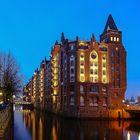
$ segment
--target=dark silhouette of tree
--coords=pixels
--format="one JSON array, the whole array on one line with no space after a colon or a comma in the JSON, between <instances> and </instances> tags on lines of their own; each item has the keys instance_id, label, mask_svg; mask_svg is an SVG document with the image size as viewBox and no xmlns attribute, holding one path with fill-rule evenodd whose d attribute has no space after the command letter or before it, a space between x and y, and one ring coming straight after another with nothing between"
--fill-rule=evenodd
<instances>
[{"instance_id":1,"label":"dark silhouette of tree","mask_svg":"<svg viewBox=\"0 0 140 140\"><path fill-rule=\"evenodd\" d=\"M3 94L4 102L8 102L8 98L9 100L13 97L11 96L17 93L17 92L21 90L22 84L22 77L20 73L20 68L18 64L16 63L16 59L14 58L10 52L8 54L4 53L1 52L0 55L0 87L3 92Z\"/></svg>"}]
</instances>

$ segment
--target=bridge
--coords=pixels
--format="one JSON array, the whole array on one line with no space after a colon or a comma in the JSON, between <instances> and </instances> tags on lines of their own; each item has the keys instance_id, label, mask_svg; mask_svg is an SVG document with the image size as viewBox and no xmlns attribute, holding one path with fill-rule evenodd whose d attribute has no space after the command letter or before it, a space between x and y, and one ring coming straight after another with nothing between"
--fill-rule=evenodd
<instances>
[{"instance_id":1,"label":"bridge","mask_svg":"<svg viewBox=\"0 0 140 140\"><path fill-rule=\"evenodd\" d=\"M31 102L21 101L14 101L13 103L16 105L32 105L32 103Z\"/></svg>"},{"instance_id":2,"label":"bridge","mask_svg":"<svg viewBox=\"0 0 140 140\"><path fill-rule=\"evenodd\" d=\"M21 111L25 109L33 109L33 103L31 102L29 102L21 100L14 100L13 103L13 110L16 111L18 110Z\"/></svg>"},{"instance_id":3,"label":"bridge","mask_svg":"<svg viewBox=\"0 0 140 140\"><path fill-rule=\"evenodd\" d=\"M122 107L126 110L125 111L132 113L140 113L140 105L126 105Z\"/></svg>"}]
</instances>

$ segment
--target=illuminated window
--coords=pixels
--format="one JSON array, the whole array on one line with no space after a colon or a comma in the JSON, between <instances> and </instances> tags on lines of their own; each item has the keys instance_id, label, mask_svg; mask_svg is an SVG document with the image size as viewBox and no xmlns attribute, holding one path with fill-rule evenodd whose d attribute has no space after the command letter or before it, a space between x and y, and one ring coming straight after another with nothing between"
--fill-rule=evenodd
<instances>
[{"instance_id":1,"label":"illuminated window","mask_svg":"<svg viewBox=\"0 0 140 140\"><path fill-rule=\"evenodd\" d=\"M94 53L92 53L91 56L92 59L96 59L97 55Z\"/></svg>"},{"instance_id":2,"label":"illuminated window","mask_svg":"<svg viewBox=\"0 0 140 140\"><path fill-rule=\"evenodd\" d=\"M93 82L97 82L98 80L98 74L97 76L98 72L98 56L96 52L94 50L92 53L91 51L90 58L90 81ZM95 78L95 76L96 76L96 77Z\"/></svg>"},{"instance_id":3,"label":"illuminated window","mask_svg":"<svg viewBox=\"0 0 140 140\"><path fill-rule=\"evenodd\" d=\"M83 66L84 66L84 61L80 61L80 65Z\"/></svg>"},{"instance_id":4,"label":"illuminated window","mask_svg":"<svg viewBox=\"0 0 140 140\"><path fill-rule=\"evenodd\" d=\"M84 73L84 69L80 69L80 73L83 74Z\"/></svg>"},{"instance_id":5,"label":"illuminated window","mask_svg":"<svg viewBox=\"0 0 140 140\"><path fill-rule=\"evenodd\" d=\"M93 69L90 69L90 74L93 74Z\"/></svg>"},{"instance_id":6,"label":"illuminated window","mask_svg":"<svg viewBox=\"0 0 140 140\"><path fill-rule=\"evenodd\" d=\"M106 83L106 78L103 78L103 83Z\"/></svg>"},{"instance_id":7,"label":"illuminated window","mask_svg":"<svg viewBox=\"0 0 140 140\"><path fill-rule=\"evenodd\" d=\"M94 66L97 67L97 62L94 62Z\"/></svg>"},{"instance_id":8,"label":"illuminated window","mask_svg":"<svg viewBox=\"0 0 140 140\"><path fill-rule=\"evenodd\" d=\"M116 37L114 37L114 41L116 42Z\"/></svg>"},{"instance_id":9,"label":"illuminated window","mask_svg":"<svg viewBox=\"0 0 140 140\"><path fill-rule=\"evenodd\" d=\"M95 69L94 72L95 75L97 75L97 69Z\"/></svg>"},{"instance_id":10,"label":"illuminated window","mask_svg":"<svg viewBox=\"0 0 140 140\"><path fill-rule=\"evenodd\" d=\"M96 83L97 81L97 77L90 77L90 82Z\"/></svg>"},{"instance_id":11,"label":"illuminated window","mask_svg":"<svg viewBox=\"0 0 140 140\"><path fill-rule=\"evenodd\" d=\"M84 106L84 97L82 96L80 96L80 106Z\"/></svg>"},{"instance_id":12,"label":"illuminated window","mask_svg":"<svg viewBox=\"0 0 140 140\"><path fill-rule=\"evenodd\" d=\"M90 66L93 66L93 62L92 63L91 61Z\"/></svg>"},{"instance_id":13,"label":"illuminated window","mask_svg":"<svg viewBox=\"0 0 140 140\"><path fill-rule=\"evenodd\" d=\"M103 71L103 75L106 75L106 71L104 69Z\"/></svg>"},{"instance_id":14,"label":"illuminated window","mask_svg":"<svg viewBox=\"0 0 140 140\"><path fill-rule=\"evenodd\" d=\"M84 55L83 52L80 56L80 58L84 59Z\"/></svg>"},{"instance_id":15,"label":"illuminated window","mask_svg":"<svg viewBox=\"0 0 140 140\"><path fill-rule=\"evenodd\" d=\"M93 77L90 77L90 82L93 82Z\"/></svg>"},{"instance_id":16,"label":"illuminated window","mask_svg":"<svg viewBox=\"0 0 140 140\"><path fill-rule=\"evenodd\" d=\"M96 83L97 81L97 77L93 77L93 82Z\"/></svg>"},{"instance_id":17,"label":"illuminated window","mask_svg":"<svg viewBox=\"0 0 140 140\"><path fill-rule=\"evenodd\" d=\"M106 67L106 63L103 63L103 67Z\"/></svg>"},{"instance_id":18,"label":"illuminated window","mask_svg":"<svg viewBox=\"0 0 140 140\"><path fill-rule=\"evenodd\" d=\"M84 76L80 76L80 81L83 82L84 82Z\"/></svg>"},{"instance_id":19,"label":"illuminated window","mask_svg":"<svg viewBox=\"0 0 140 140\"><path fill-rule=\"evenodd\" d=\"M103 86L102 89L103 92L107 92L107 87L105 86Z\"/></svg>"},{"instance_id":20,"label":"illuminated window","mask_svg":"<svg viewBox=\"0 0 140 140\"><path fill-rule=\"evenodd\" d=\"M119 42L119 38L117 38L117 42Z\"/></svg>"},{"instance_id":21,"label":"illuminated window","mask_svg":"<svg viewBox=\"0 0 140 140\"><path fill-rule=\"evenodd\" d=\"M106 56L104 54L102 58L104 60L106 60Z\"/></svg>"},{"instance_id":22,"label":"illuminated window","mask_svg":"<svg viewBox=\"0 0 140 140\"><path fill-rule=\"evenodd\" d=\"M113 41L113 37L109 38L112 40L110 41Z\"/></svg>"},{"instance_id":23,"label":"illuminated window","mask_svg":"<svg viewBox=\"0 0 140 140\"><path fill-rule=\"evenodd\" d=\"M120 50L118 49L120 48L116 47L116 51Z\"/></svg>"}]
</instances>

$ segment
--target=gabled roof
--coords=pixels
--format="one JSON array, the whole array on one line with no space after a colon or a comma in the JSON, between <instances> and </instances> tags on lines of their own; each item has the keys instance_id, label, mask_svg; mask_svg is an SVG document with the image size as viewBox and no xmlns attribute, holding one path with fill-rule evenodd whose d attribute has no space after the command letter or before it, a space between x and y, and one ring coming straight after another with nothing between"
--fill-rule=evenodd
<instances>
[{"instance_id":1,"label":"gabled roof","mask_svg":"<svg viewBox=\"0 0 140 140\"><path fill-rule=\"evenodd\" d=\"M111 14L110 14L107 21L104 31L105 32L110 29L113 30L118 30L118 29Z\"/></svg>"}]
</instances>

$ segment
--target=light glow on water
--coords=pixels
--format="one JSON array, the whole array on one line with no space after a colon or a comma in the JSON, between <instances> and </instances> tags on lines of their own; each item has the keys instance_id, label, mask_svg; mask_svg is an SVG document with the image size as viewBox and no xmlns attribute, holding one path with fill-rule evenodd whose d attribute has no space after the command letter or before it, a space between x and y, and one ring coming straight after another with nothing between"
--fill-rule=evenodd
<instances>
[{"instance_id":1,"label":"light glow on water","mask_svg":"<svg viewBox=\"0 0 140 140\"><path fill-rule=\"evenodd\" d=\"M127 136L127 140L130 140L130 132L128 130Z\"/></svg>"},{"instance_id":2,"label":"light glow on water","mask_svg":"<svg viewBox=\"0 0 140 140\"><path fill-rule=\"evenodd\" d=\"M15 124L14 131L15 139L13 140L24 140L26 136L27 140L40 140L47 139L51 140L66 139L75 139L79 140L90 139L98 139L99 136L101 136L103 140L111 140L115 137L118 140L140 140L140 131L139 133L140 127L140 122L130 121L124 121L118 125L118 121L90 121L84 121L71 120L63 119L63 118L51 115L49 113L37 112L39 111L25 110L20 111L15 111L14 114L14 121L15 119L14 126ZM18 110L22 109L18 106Z\"/></svg>"}]
</instances>

